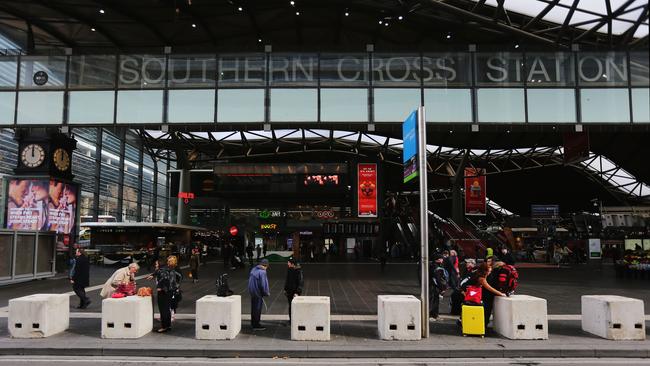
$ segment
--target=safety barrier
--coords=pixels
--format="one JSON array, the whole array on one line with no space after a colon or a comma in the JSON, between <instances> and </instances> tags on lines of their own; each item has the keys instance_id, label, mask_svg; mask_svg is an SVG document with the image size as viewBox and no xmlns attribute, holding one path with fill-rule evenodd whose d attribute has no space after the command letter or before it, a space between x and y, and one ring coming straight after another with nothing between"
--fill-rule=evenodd
<instances>
[{"instance_id":1,"label":"safety barrier","mask_svg":"<svg viewBox=\"0 0 650 366\"><path fill-rule=\"evenodd\" d=\"M15 338L40 338L47 337L65 331L69 326L69 295L63 294L36 294L9 300L9 311L8 326L10 335Z\"/></svg>"},{"instance_id":2,"label":"safety barrier","mask_svg":"<svg viewBox=\"0 0 650 366\"><path fill-rule=\"evenodd\" d=\"M421 340L421 301L412 295L380 295L377 297L378 311L378 330L380 339L387 340Z\"/></svg>"},{"instance_id":3,"label":"safety barrier","mask_svg":"<svg viewBox=\"0 0 650 366\"><path fill-rule=\"evenodd\" d=\"M101 334L102 338L139 338L151 332L153 328L153 316L152 297L148 296L143 297L139 296L129 296L122 298L107 298L102 301L102 317Z\"/></svg>"},{"instance_id":4,"label":"safety barrier","mask_svg":"<svg viewBox=\"0 0 650 366\"><path fill-rule=\"evenodd\" d=\"M323 296L298 296L293 298L292 302L291 317L291 339L301 341L330 341L330 298Z\"/></svg>"},{"instance_id":5,"label":"safety barrier","mask_svg":"<svg viewBox=\"0 0 650 366\"><path fill-rule=\"evenodd\" d=\"M587 332L607 339L616 340L645 340L646 333L645 326L644 304L642 300L619 296L605 295L586 295L581 297L582 319L582 329Z\"/></svg>"},{"instance_id":6,"label":"safety barrier","mask_svg":"<svg viewBox=\"0 0 650 366\"><path fill-rule=\"evenodd\" d=\"M495 331L507 338L512 339L548 339L548 330L547 301L541 298L524 295L513 295L509 297L496 297L494 305L494 321Z\"/></svg>"},{"instance_id":7,"label":"safety barrier","mask_svg":"<svg viewBox=\"0 0 650 366\"><path fill-rule=\"evenodd\" d=\"M241 329L241 295L233 295L226 297L220 297L213 295L209 295L203 297L196 301L196 321L195 325L196 339L223 340L230 340L235 338L239 333Z\"/></svg>"}]
</instances>

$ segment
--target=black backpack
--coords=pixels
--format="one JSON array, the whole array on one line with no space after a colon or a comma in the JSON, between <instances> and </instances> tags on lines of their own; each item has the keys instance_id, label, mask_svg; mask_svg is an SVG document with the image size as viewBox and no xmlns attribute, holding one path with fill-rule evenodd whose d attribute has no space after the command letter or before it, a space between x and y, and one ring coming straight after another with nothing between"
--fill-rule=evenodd
<instances>
[{"instance_id":1,"label":"black backpack","mask_svg":"<svg viewBox=\"0 0 650 366\"><path fill-rule=\"evenodd\" d=\"M228 274L224 273L217 278L216 283L217 296L222 297L226 297L232 295L234 292L229 288L228 279Z\"/></svg>"}]
</instances>

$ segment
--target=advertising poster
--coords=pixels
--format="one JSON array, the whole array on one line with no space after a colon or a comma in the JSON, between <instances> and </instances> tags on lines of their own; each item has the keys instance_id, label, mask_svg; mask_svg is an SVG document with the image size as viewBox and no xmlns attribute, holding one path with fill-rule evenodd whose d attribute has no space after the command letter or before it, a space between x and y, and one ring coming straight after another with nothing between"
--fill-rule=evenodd
<instances>
[{"instance_id":1,"label":"advertising poster","mask_svg":"<svg viewBox=\"0 0 650 366\"><path fill-rule=\"evenodd\" d=\"M377 200L377 165L373 163L365 163L361 164L358 164L358 217L377 217L378 213L377 208L378 207Z\"/></svg>"},{"instance_id":2,"label":"advertising poster","mask_svg":"<svg viewBox=\"0 0 650 366\"><path fill-rule=\"evenodd\" d=\"M470 168L465 168L465 174L464 172L465 180L464 184L465 192L465 215L486 215L486 180L482 169Z\"/></svg>"},{"instance_id":3,"label":"advertising poster","mask_svg":"<svg viewBox=\"0 0 650 366\"><path fill-rule=\"evenodd\" d=\"M417 111L413 111L403 123L403 165L404 167L403 182L406 183L414 178L418 176L417 165Z\"/></svg>"},{"instance_id":4,"label":"advertising poster","mask_svg":"<svg viewBox=\"0 0 650 366\"><path fill-rule=\"evenodd\" d=\"M589 258L592 259L600 259L601 257L602 252L601 245L601 240L598 238L590 238L588 242L589 248Z\"/></svg>"},{"instance_id":5,"label":"advertising poster","mask_svg":"<svg viewBox=\"0 0 650 366\"><path fill-rule=\"evenodd\" d=\"M6 228L16 230L30 230L51 231L62 234L70 234L75 232L78 185L53 180L39 179L10 179L7 197L7 209Z\"/></svg>"}]
</instances>

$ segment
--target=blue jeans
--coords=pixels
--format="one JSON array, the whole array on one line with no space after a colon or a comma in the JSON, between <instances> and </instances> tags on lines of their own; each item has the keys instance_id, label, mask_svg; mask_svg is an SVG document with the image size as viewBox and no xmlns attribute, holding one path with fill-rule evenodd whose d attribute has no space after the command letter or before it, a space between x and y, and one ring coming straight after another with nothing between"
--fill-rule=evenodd
<instances>
[{"instance_id":1,"label":"blue jeans","mask_svg":"<svg viewBox=\"0 0 650 366\"><path fill-rule=\"evenodd\" d=\"M263 303L263 299L264 298L260 297L251 296L251 324L253 328L260 327L261 327L260 321Z\"/></svg>"}]
</instances>

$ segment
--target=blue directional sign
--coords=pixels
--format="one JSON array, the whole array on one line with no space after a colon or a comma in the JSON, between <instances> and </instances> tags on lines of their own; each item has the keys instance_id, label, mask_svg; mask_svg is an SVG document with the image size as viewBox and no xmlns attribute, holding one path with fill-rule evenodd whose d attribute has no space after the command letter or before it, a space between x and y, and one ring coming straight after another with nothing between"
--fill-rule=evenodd
<instances>
[{"instance_id":1,"label":"blue directional sign","mask_svg":"<svg viewBox=\"0 0 650 366\"><path fill-rule=\"evenodd\" d=\"M403 123L403 159L404 171L403 182L406 183L414 178L418 176L417 165L417 111L413 111Z\"/></svg>"}]
</instances>

